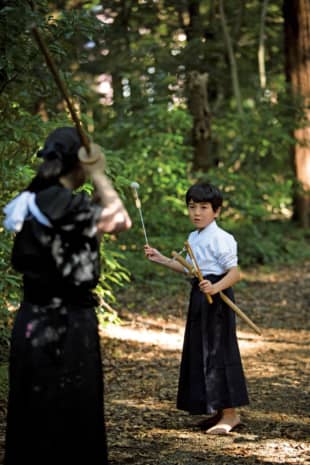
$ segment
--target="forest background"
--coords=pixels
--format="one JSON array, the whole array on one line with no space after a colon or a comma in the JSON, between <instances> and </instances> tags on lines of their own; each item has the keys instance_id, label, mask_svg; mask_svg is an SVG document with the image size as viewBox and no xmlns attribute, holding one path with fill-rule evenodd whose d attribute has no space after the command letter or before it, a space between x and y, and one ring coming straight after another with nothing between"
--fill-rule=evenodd
<instances>
[{"instance_id":1,"label":"forest background","mask_svg":"<svg viewBox=\"0 0 310 465\"><path fill-rule=\"evenodd\" d=\"M175 279L164 270L150 266L143 256L144 236L130 186L133 181L140 183L139 191L149 242L167 255L182 248L190 228L183 196L191 183L202 179L211 181L223 190L225 199L220 225L232 233L238 241L241 268L300 262L309 259L310 122L310 7L306 0L251 0L183 0L45 1L6 0L1 2L0 13L0 109L1 208L29 182L38 164L36 153L51 130L58 126L72 125L66 106L31 32L32 25L36 24L46 41L88 133L102 147L107 159L107 171L121 195L134 223L131 230L118 236L106 237L102 245L102 277L97 290L102 299L101 311L105 320L118 319L118 293L132 287L158 292L174 290ZM10 267L12 236L0 226L1 243L0 256L0 362L6 362L12 316L20 298L20 278Z\"/></svg>"}]
</instances>

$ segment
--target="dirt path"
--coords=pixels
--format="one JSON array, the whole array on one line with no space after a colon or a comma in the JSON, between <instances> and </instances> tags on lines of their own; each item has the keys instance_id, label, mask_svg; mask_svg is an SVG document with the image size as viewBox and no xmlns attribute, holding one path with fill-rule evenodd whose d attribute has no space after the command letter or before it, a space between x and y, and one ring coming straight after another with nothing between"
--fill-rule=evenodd
<instances>
[{"instance_id":1,"label":"dirt path","mask_svg":"<svg viewBox=\"0 0 310 465\"><path fill-rule=\"evenodd\" d=\"M105 369L105 408L110 460L111 465L233 465L310 464L309 373L309 344L310 334L309 316L310 262L297 270L292 268L282 269L277 273L251 273L244 276L243 284L238 287L236 294L238 304L263 331L262 337L257 335L238 319L238 331L239 343L247 379L251 403L248 407L241 409L242 425L234 432L226 436L208 436L193 425L203 417L193 417L175 409L175 402L185 317L189 287L180 283L180 292L176 298L148 298L147 303L141 289L132 289L123 300L122 325L110 327L102 331L102 345ZM2 402L0 410L0 457L3 450L3 442L5 406Z\"/></svg>"},{"instance_id":2,"label":"dirt path","mask_svg":"<svg viewBox=\"0 0 310 465\"><path fill-rule=\"evenodd\" d=\"M309 319L308 315L310 280L310 264L296 271L290 267L275 274L247 274L244 278L244 284L237 292L238 304L255 322L263 331L263 336L258 336L238 319L238 334L241 353L248 382L251 404L240 411L243 424L238 430L226 436L208 436L193 425L203 417L192 417L175 409L175 401L188 289L174 301L153 301L146 310L141 297L141 308L136 308L134 312L124 311L122 326L105 329L102 337L105 362L105 405L111 465L122 465L128 463L139 465L225 465L310 464L309 373ZM163 305L165 311L169 318L163 318ZM146 316L140 317L142 309ZM133 290L137 299L137 290Z\"/></svg>"}]
</instances>

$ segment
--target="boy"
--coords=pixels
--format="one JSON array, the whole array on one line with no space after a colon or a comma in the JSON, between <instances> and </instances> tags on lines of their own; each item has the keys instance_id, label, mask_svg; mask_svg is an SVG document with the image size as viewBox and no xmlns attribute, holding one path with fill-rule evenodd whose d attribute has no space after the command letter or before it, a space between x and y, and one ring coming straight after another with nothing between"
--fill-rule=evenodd
<instances>
[{"instance_id":1,"label":"boy","mask_svg":"<svg viewBox=\"0 0 310 465\"><path fill-rule=\"evenodd\" d=\"M223 290L233 301L233 292L231 288L240 278L237 255L237 244L233 236L217 226L216 220L220 213L223 200L221 192L214 186L208 183L197 183L190 187L186 194L186 201L190 219L196 228L189 236L188 241L192 249L204 278L199 284L198 278L193 279L184 338L177 399L177 408L195 415L213 414L212 418L208 418L199 424L209 434L227 434L240 423L240 418L235 408L249 403L245 379L236 334L235 313L220 299L219 292ZM145 245L145 253L148 259L165 266L177 272L184 272L182 265L176 261L165 256L149 245ZM212 296L213 303L209 304L204 292ZM191 261L188 255L186 260Z\"/></svg>"}]
</instances>

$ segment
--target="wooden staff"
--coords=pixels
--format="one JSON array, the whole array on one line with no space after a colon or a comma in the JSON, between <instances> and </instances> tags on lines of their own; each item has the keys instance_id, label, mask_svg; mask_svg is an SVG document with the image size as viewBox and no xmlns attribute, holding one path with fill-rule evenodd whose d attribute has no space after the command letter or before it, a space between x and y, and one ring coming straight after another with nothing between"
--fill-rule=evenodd
<instances>
[{"instance_id":1,"label":"wooden staff","mask_svg":"<svg viewBox=\"0 0 310 465\"><path fill-rule=\"evenodd\" d=\"M196 276L195 270L181 255L175 251L174 251L170 254L174 257L172 258L177 261L190 272L191 275Z\"/></svg>"},{"instance_id":2,"label":"wooden staff","mask_svg":"<svg viewBox=\"0 0 310 465\"><path fill-rule=\"evenodd\" d=\"M221 291L220 290L219 294L222 300L244 321L258 334L261 335L261 331L247 315L229 298L226 294ZM185 246L191 258L193 257L194 258L193 262L196 266L195 271L199 281L203 280L203 277L195 258L191 248L188 242L185 242ZM189 271L192 271L192 268L190 264L185 260L184 259L183 265L186 266Z\"/></svg>"},{"instance_id":3,"label":"wooden staff","mask_svg":"<svg viewBox=\"0 0 310 465\"><path fill-rule=\"evenodd\" d=\"M185 244L186 249L192 261L198 278L200 283L204 278L199 268L198 264L191 248L188 241L186 241ZM212 298L208 293L204 292L208 300L209 304L211 304L213 303L213 299Z\"/></svg>"},{"instance_id":4,"label":"wooden staff","mask_svg":"<svg viewBox=\"0 0 310 465\"><path fill-rule=\"evenodd\" d=\"M64 81L61 78L54 60L43 37L38 29L34 23L31 28L33 36L35 39L45 59L46 63L54 78L56 84L60 92L67 104L67 106L80 138L82 144L86 150L87 157L82 160L85 163L91 164L96 162L98 158L97 156L93 157L90 156L90 142L89 138L84 129L81 121L73 105L66 86ZM27 0L32 10L35 11L35 3L31 0Z\"/></svg>"}]
</instances>

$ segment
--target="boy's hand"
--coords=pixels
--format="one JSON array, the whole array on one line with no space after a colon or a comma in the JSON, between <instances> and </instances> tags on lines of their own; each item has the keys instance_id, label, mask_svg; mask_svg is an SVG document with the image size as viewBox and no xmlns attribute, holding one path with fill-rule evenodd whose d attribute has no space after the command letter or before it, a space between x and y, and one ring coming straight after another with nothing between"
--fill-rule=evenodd
<instances>
[{"instance_id":1,"label":"boy's hand","mask_svg":"<svg viewBox=\"0 0 310 465\"><path fill-rule=\"evenodd\" d=\"M145 244L144 249L145 254L147 258L151 261L167 267L175 272L184 273L184 267L178 262L177 261L162 254L156 249L148 245L150 244Z\"/></svg>"},{"instance_id":2,"label":"boy's hand","mask_svg":"<svg viewBox=\"0 0 310 465\"><path fill-rule=\"evenodd\" d=\"M151 261L157 262L158 263L162 263L164 258L165 258L157 249L153 248L147 244L145 244L144 247L144 251L147 258Z\"/></svg>"},{"instance_id":3,"label":"boy's hand","mask_svg":"<svg viewBox=\"0 0 310 465\"><path fill-rule=\"evenodd\" d=\"M214 284L212 284L212 282L208 280L202 280L199 284L199 286L202 292L212 295L213 295L219 292L217 288L216 283Z\"/></svg>"}]
</instances>

